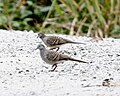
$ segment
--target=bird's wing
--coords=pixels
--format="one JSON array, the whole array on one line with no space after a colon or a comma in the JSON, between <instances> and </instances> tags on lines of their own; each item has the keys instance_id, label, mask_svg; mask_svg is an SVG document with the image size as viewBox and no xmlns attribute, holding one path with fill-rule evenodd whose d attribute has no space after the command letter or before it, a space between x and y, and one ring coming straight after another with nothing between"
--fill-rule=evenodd
<instances>
[{"instance_id":1,"label":"bird's wing","mask_svg":"<svg viewBox=\"0 0 120 96\"><path fill-rule=\"evenodd\" d=\"M88 63L88 62L76 59L75 59L63 54L61 54L55 51L49 51L48 49L46 56L47 59L52 62L59 62L67 60L75 61L84 63Z\"/></svg>"},{"instance_id":2,"label":"bird's wing","mask_svg":"<svg viewBox=\"0 0 120 96\"><path fill-rule=\"evenodd\" d=\"M67 43L66 39L60 38L62 37L53 36L49 36L46 41L48 41L46 42L52 46L59 45Z\"/></svg>"},{"instance_id":3,"label":"bird's wing","mask_svg":"<svg viewBox=\"0 0 120 96\"><path fill-rule=\"evenodd\" d=\"M54 62L66 60L69 58L67 55L61 54L57 52L53 51L49 51L46 55L47 57L46 58L50 61L56 61Z\"/></svg>"}]
</instances>

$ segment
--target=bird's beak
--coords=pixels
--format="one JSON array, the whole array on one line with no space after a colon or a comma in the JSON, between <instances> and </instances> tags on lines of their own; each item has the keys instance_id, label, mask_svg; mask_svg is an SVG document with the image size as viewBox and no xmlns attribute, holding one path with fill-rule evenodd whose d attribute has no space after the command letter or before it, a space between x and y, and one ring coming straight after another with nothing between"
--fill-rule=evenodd
<instances>
[{"instance_id":1,"label":"bird's beak","mask_svg":"<svg viewBox=\"0 0 120 96\"><path fill-rule=\"evenodd\" d=\"M34 49L35 50L39 49L38 48L38 47Z\"/></svg>"},{"instance_id":2,"label":"bird's beak","mask_svg":"<svg viewBox=\"0 0 120 96\"><path fill-rule=\"evenodd\" d=\"M42 43L40 42L35 42L38 43Z\"/></svg>"},{"instance_id":3,"label":"bird's beak","mask_svg":"<svg viewBox=\"0 0 120 96\"><path fill-rule=\"evenodd\" d=\"M39 48L36 48L31 51L33 52Z\"/></svg>"},{"instance_id":4,"label":"bird's beak","mask_svg":"<svg viewBox=\"0 0 120 96\"><path fill-rule=\"evenodd\" d=\"M39 37L38 35L37 38Z\"/></svg>"}]
</instances>

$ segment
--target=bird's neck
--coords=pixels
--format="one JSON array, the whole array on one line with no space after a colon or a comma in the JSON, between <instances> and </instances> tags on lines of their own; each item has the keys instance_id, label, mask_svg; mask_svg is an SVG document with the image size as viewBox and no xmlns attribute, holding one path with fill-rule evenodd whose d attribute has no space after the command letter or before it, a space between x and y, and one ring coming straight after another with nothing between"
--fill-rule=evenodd
<instances>
[{"instance_id":1,"label":"bird's neck","mask_svg":"<svg viewBox=\"0 0 120 96\"><path fill-rule=\"evenodd\" d=\"M43 40L46 36L44 36L40 38Z\"/></svg>"},{"instance_id":2,"label":"bird's neck","mask_svg":"<svg viewBox=\"0 0 120 96\"><path fill-rule=\"evenodd\" d=\"M40 55L43 55L46 50L44 47L43 49L39 49L40 51Z\"/></svg>"}]
</instances>

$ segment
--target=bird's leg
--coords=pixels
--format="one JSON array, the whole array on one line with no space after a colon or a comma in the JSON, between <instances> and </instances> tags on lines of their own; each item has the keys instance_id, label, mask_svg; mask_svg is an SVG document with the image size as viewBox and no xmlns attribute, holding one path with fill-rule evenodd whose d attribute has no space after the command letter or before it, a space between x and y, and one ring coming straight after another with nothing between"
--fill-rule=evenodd
<instances>
[{"instance_id":1,"label":"bird's leg","mask_svg":"<svg viewBox=\"0 0 120 96\"><path fill-rule=\"evenodd\" d=\"M54 47L55 48L50 48L50 50L56 49L57 48L56 53L59 49L59 47Z\"/></svg>"},{"instance_id":2,"label":"bird's leg","mask_svg":"<svg viewBox=\"0 0 120 96\"><path fill-rule=\"evenodd\" d=\"M53 64L52 66L52 70L49 71L53 72L57 67L57 64ZM54 67L54 68L53 69L53 67Z\"/></svg>"},{"instance_id":3,"label":"bird's leg","mask_svg":"<svg viewBox=\"0 0 120 96\"><path fill-rule=\"evenodd\" d=\"M60 49L59 48L58 46L56 52Z\"/></svg>"}]
</instances>

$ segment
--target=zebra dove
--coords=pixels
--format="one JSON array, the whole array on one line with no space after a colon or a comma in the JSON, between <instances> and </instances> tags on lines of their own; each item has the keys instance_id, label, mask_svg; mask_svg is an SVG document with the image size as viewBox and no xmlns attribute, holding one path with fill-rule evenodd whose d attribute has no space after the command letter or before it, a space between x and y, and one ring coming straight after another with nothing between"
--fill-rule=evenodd
<instances>
[{"instance_id":1,"label":"zebra dove","mask_svg":"<svg viewBox=\"0 0 120 96\"><path fill-rule=\"evenodd\" d=\"M58 63L61 63L68 60L75 61L83 63L87 63L89 62L82 61L68 56L63 54L61 54L58 52L51 50L46 49L44 45L43 44L39 44L36 49L39 49L40 51L40 53L42 60L49 64L51 64L53 69L51 71L54 71L56 68ZM53 67L54 67L55 68L53 68Z\"/></svg>"},{"instance_id":2,"label":"zebra dove","mask_svg":"<svg viewBox=\"0 0 120 96\"><path fill-rule=\"evenodd\" d=\"M47 47L50 47L50 50L53 49L57 48L57 52L59 49L60 45L67 44L67 43L80 44L86 44L84 43L83 43L71 41L67 39L61 38L63 37L53 36L47 36L43 33L39 33L37 37L38 39L38 37L42 39L42 40Z\"/></svg>"}]
</instances>

